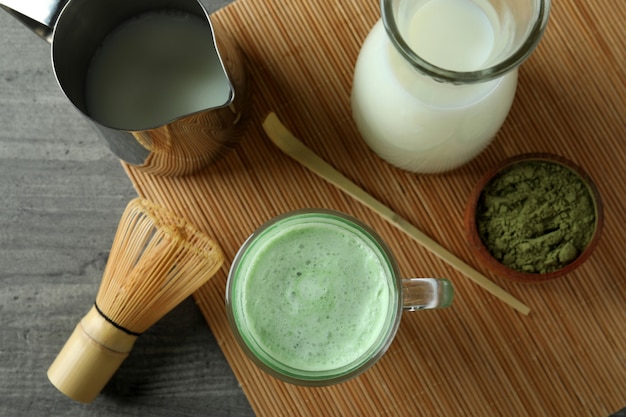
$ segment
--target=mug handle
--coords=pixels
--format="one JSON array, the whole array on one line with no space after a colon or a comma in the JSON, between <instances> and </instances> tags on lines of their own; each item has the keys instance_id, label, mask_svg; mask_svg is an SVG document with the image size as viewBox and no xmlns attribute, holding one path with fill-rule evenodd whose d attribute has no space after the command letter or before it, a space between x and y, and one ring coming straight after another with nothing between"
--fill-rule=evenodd
<instances>
[{"instance_id":1,"label":"mug handle","mask_svg":"<svg viewBox=\"0 0 626 417\"><path fill-rule=\"evenodd\" d=\"M403 306L403 310L414 311L428 309L446 308L450 306L454 297L454 289L451 282L445 278L408 278L402 280Z\"/></svg>"}]
</instances>

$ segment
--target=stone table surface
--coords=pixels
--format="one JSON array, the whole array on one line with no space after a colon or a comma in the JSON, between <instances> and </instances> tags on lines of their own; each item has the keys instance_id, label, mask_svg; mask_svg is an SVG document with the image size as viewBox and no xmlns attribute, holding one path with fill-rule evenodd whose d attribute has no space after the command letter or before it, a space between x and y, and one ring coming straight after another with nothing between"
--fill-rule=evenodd
<instances>
[{"instance_id":1,"label":"stone table surface","mask_svg":"<svg viewBox=\"0 0 626 417\"><path fill-rule=\"evenodd\" d=\"M200 415L245 417L255 415L203 317L190 297L139 338L131 354L95 401L87 405L76 403L57 391L47 380L46 371L82 316L87 312L94 300L122 210L136 194L120 163L97 136L95 130L66 99L57 85L50 62L50 46L1 9L0 12L0 416L191 416ZM203 1L209 12L229 4L228 0Z\"/></svg>"},{"instance_id":2,"label":"stone table surface","mask_svg":"<svg viewBox=\"0 0 626 417\"><path fill-rule=\"evenodd\" d=\"M94 129L65 98L57 85L50 63L50 46L4 12L0 13L0 416L176 416L208 415L245 417L255 415L199 310L190 297L139 338L131 354L95 401L87 405L76 403L57 391L47 380L46 371L79 320L90 308L98 288L118 221L124 207L136 194L120 163L97 137ZM210 13L226 5L232 0L202 0ZM626 417L626 408L613 416Z\"/></svg>"}]
</instances>

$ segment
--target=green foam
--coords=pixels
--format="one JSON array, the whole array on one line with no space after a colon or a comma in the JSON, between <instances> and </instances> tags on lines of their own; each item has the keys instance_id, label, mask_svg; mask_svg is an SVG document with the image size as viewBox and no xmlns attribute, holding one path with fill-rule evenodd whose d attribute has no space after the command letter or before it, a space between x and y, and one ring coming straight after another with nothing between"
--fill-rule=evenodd
<instances>
[{"instance_id":1,"label":"green foam","mask_svg":"<svg viewBox=\"0 0 626 417\"><path fill-rule=\"evenodd\" d=\"M242 259L237 287L241 294L233 299L235 319L238 323L247 322L248 332L244 331L244 338L256 346L253 350L261 351L286 366L305 371L326 371L344 367L360 359L383 339L388 327L389 310L393 308L390 299L392 272L379 248L363 235L356 234L343 222L330 221L322 223L292 221L287 225L275 226L265 231L260 240L251 245L247 256Z\"/></svg>"}]
</instances>

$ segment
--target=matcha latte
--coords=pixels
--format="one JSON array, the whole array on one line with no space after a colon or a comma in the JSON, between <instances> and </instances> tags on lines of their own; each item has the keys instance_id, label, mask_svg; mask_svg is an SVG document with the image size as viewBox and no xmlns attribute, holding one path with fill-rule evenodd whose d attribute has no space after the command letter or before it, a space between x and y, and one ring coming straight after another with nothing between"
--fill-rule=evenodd
<instances>
[{"instance_id":1,"label":"matcha latte","mask_svg":"<svg viewBox=\"0 0 626 417\"><path fill-rule=\"evenodd\" d=\"M226 296L229 318L238 340L252 359L270 374L291 382L309 385L325 385L347 379L361 372L378 359L389 345L397 329L401 308L399 282L395 264L387 250L368 228L357 221L340 213L323 210L302 210L279 217L263 226L249 238L239 251L231 269Z\"/></svg>"}]
</instances>

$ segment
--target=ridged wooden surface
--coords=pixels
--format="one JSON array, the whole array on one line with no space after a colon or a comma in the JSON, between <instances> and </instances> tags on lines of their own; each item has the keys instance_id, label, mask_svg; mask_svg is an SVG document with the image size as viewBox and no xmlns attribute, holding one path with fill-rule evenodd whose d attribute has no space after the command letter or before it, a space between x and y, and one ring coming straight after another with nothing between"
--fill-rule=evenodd
<instances>
[{"instance_id":1,"label":"ridged wooden surface","mask_svg":"<svg viewBox=\"0 0 626 417\"><path fill-rule=\"evenodd\" d=\"M277 0L240 0L214 15L214 22L231 33L244 50L252 79L253 101L247 135L240 145L215 165L198 175L181 178L152 177L127 166L127 172L139 194L169 207L188 218L220 242L228 259L226 266L194 296L258 416L409 416L493 416L516 415L549 416L606 416L626 406L626 234L626 188L623 172L626 162L626 2L609 0L587 2L560 0L553 2L551 21L539 47L521 69L517 97L508 119L493 144L475 160L456 171L442 175L421 176L397 170L376 157L360 139L350 116L349 99L353 67L362 41L379 16L377 1L299 0L285 3ZM381 361L364 375L338 386L314 389L284 384L260 372L237 346L229 328L223 303L227 269L239 246L256 227L276 214L303 207L327 207L347 212L367 222L383 236L397 256L402 274L409 276L449 276L458 290L454 306L446 310L404 314L397 338ZM595 179L604 201L606 218L603 236L594 254L579 270L560 280L539 285L513 284L490 274L473 260L463 230L463 210L472 187L486 169L508 156L535 151L558 153L581 165ZM461 258L484 273L532 308L529 316L523 316L481 289L384 221L380 217L282 154L265 136L260 125L268 112L274 110L286 126L326 161Z\"/></svg>"}]
</instances>

